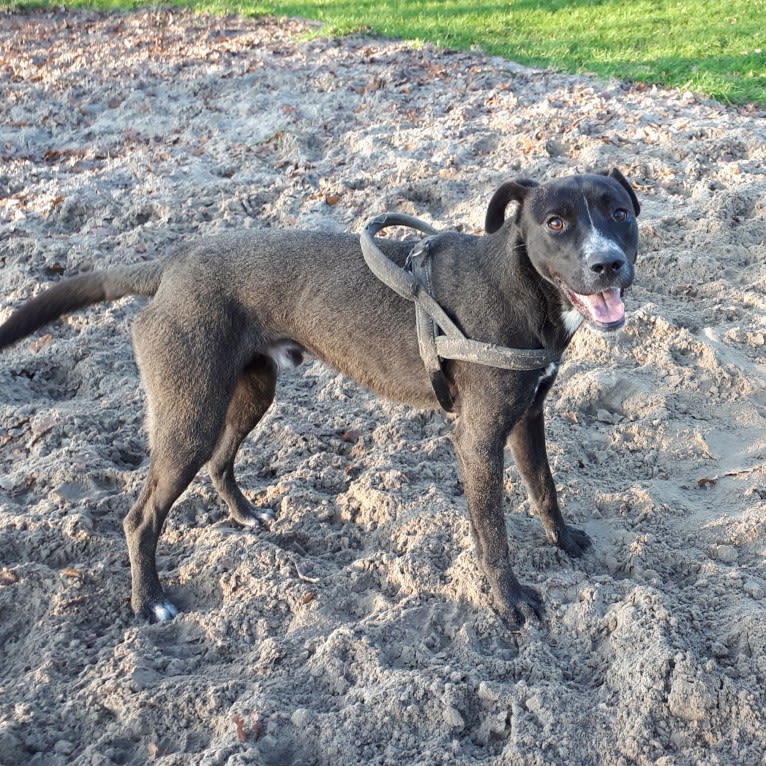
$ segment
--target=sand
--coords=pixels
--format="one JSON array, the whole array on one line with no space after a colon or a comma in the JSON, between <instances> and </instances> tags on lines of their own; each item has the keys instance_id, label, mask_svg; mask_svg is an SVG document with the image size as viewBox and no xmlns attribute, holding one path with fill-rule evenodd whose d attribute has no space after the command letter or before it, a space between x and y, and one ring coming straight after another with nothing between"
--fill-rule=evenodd
<instances>
[{"instance_id":1,"label":"sand","mask_svg":"<svg viewBox=\"0 0 766 766\"><path fill-rule=\"evenodd\" d=\"M683 92L528 69L497 58L365 37L324 39L306 22L207 17L145 10L123 15L55 11L0 14L0 317L63 274L156 258L204 233L252 227L300 227L358 231L368 218L387 209L415 214L438 226L480 234L488 198L500 183L520 175L542 180L616 165L631 179L642 201L641 248L625 329L611 341L584 331L576 336L547 405L549 452L565 515L593 538L593 550L577 561L548 545L511 464L506 468L507 526L517 574L544 595L546 620L512 633L495 616L478 570L444 416L383 402L314 360L282 376L276 403L240 453L239 475L248 497L279 514L270 531L243 530L231 521L203 471L172 511L158 550L160 574L184 612L167 625L138 624L129 608L129 569L121 524L147 468L141 390L128 335L142 300L129 299L77 313L9 349L0 357L0 762L6 766L139 764L382 765L478 764L656 766L764 764L766 695L766 466L766 127L763 110L725 107Z\"/></svg>"}]
</instances>

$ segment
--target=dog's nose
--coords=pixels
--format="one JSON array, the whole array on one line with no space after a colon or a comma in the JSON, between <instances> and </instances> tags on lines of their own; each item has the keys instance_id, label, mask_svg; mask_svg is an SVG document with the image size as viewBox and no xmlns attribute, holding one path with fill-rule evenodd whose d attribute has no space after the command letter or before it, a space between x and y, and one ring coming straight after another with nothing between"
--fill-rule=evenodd
<instances>
[{"instance_id":1,"label":"dog's nose","mask_svg":"<svg viewBox=\"0 0 766 766\"><path fill-rule=\"evenodd\" d=\"M591 271L600 276L612 276L617 274L624 269L627 262L626 258L623 254L612 251L607 253L594 254L588 257L587 264Z\"/></svg>"}]
</instances>

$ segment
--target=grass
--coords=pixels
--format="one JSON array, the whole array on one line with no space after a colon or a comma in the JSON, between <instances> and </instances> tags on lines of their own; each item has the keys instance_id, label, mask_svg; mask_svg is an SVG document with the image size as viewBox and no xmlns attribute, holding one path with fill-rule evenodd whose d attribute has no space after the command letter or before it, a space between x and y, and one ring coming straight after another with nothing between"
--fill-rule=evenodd
<instances>
[{"instance_id":1,"label":"grass","mask_svg":"<svg viewBox=\"0 0 766 766\"><path fill-rule=\"evenodd\" d=\"M766 0L533 0L227 0L169 0L165 5L187 5L201 11L298 16L325 21L323 33L341 35L361 31L463 49L475 47L525 64L578 73L589 72L609 77L687 89L728 103L766 105ZM130 8L149 3L124 0L64 0L63 5L111 8ZM19 0L10 0L10 4L21 6ZM54 4L38 0L37 5Z\"/></svg>"}]
</instances>

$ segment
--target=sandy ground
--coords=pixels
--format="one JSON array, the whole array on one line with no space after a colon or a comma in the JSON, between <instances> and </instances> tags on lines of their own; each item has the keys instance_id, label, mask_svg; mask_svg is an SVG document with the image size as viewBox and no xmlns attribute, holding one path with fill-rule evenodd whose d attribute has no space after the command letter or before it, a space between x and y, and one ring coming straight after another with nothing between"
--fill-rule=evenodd
<instances>
[{"instance_id":1,"label":"sandy ground","mask_svg":"<svg viewBox=\"0 0 766 766\"><path fill-rule=\"evenodd\" d=\"M128 330L142 301L126 300L73 315L4 353L0 362L0 763L5 764L257 764L261 765L626 764L747 766L766 763L766 571L766 362L766 128L763 111L726 108L686 94L531 70L480 54L452 53L376 39L310 40L304 23L209 18L145 11L128 15L53 13L0 15L0 317L59 275L157 257L203 232L267 226L357 230L370 215L392 208L478 234L490 194L501 182L520 175L541 180L616 164L633 181L643 203L641 252L625 330L613 343L585 332L575 338L547 407L549 449L566 516L591 534L594 550L577 562L546 544L511 464L506 468L507 524L518 576L544 593L547 620L514 636L495 618L477 568L443 416L381 402L315 361L283 376L275 407L240 452L239 475L250 498L279 512L271 531L255 533L232 524L203 472L175 506L160 545L160 571L184 613L167 625L136 624L129 609L129 570L121 523L147 467L142 400Z\"/></svg>"}]
</instances>

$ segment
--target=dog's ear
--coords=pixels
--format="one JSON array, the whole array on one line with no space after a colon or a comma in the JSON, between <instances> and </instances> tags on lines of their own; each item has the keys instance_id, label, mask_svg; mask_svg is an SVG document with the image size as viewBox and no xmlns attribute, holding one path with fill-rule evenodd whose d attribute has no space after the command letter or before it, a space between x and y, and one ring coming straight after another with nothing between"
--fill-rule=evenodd
<instances>
[{"instance_id":1,"label":"dog's ear","mask_svg":"<svg viewBox=\"0 0 766 766\"><path fill-rule=\"evenodd\" d=\"M607 171L601 171L601 174L612 178L620 183L627 192L633 205L635 215L638 216L640 213L640 205L633 189L630 184L620 171L618 168L612 168Z\"/></svg>"},{"instance_id":2,"label":"dog's ear","mask_svg":"<svg viewBox=\"0 0 766 766\"><path fill-rule=\"evenodd\" d=\"M505 220L505 209L512 200L522 205L530 190L540 185L536 182L528 179L518 179L506 183L499 187L493 195L489 203L485 219L485 231L489 234L499 231Z\"/></svg>"}]
</instances>

